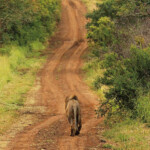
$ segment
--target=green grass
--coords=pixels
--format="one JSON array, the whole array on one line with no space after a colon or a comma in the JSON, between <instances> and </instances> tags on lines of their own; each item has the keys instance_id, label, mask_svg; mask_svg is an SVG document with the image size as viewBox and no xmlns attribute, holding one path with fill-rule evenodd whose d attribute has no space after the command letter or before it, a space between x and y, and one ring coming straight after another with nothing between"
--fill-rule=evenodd
<instances>
[{"instance_id":1,"label":"green grass","mask_svg":"<svg viewBox=\"0 0 150 150\"><path fill-rule=\"evenodd\" d=\"M12 78L12 73L10 67L9 60L7 56L0 56L0 92L2 88L7 82L9 82Z\"/></svg>"},{"instance_id":2,"label":"green grass","mask_svg":"<svg viewBox=\"0 0 150 150\"><path fill-rule=\"evenodd\" d=\"M19 115L18 111L17 110L21 108L24 104L24 102L26 98L26 94L30 89L34 82L36 75L36 74L42 65L45 61L45 58L40 56L40 52L46 47L43 44L37 41L38 42L31 43L32 47L21 47L13 45L5 46L10 48L10 54L2 56L1 54L0 59L0 133L2 133L7 130L12 123L16 120ZM33 51L29 53L29 49Z\"/></svg>"},{"instance_id":3,"label":"green grass","mask_svg":"<svg viewBox=\"0 0 150 150\"><path fill-rule=\"evenodd\" d=\"M113 146L109 144L105 144L101 147L104 148L109 149L113 149Z\"/></svg>"},{"instance_id":4,"label":"green grass","mask_svg":"<svg viewBox=\"0 0 150 150\"><path fill-rule=\"evenodd\" d=\"M83 68L82 68L85 73L85 77L84 79L85 81L92 90L94 90L99 97L100 101L103 101L105 99L104 94L104 92L109 88L105 86L103 86L97 90L94 87L94 82L98 76L102 76L103 75L103 71L105 70L103 70L99 67L101 64L101 63L96 57L95 59L91 59L91 60L85 63L84 64ZM90 55L89 53L88 55Z\"/></svg>"},{"instance_id":5,"label":"green grass","mask_svg":"<svg viewBox=\"0 0 150 150\"><path fill-rule=\"evenodd\" d=\"M103 133L103 136L108 139L108 142L111 141L111 143L114 143L113 149L120 150L149 150L150 148L150 140L149 136L150 132L150 128L145 124L139 122L135 120L128 120L121 123L117 124L112 128L107 130Z\"/></svg>"},{"instance_id":6,"label":"green grass","mask_svg":"<svg viewBox=\"0 0 150 150\"><path fill-rule=\"evenodd\" d=\"M150 91L149 93L145 95L138 98L137 103L137 109L136 107L138 117L144 122L146 123L150 123Z\"/></svg>"}]
</instances>

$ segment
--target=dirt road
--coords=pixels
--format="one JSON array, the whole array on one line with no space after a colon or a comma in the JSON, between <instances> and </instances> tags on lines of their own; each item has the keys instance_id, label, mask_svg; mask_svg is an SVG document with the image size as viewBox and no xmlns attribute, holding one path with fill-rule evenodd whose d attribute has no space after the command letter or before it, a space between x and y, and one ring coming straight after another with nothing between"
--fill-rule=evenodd
<instances>
[{"instance_id":1,"label":"dirt road","mask_svg":"<svg viewBox=\"0 0 150 150\"><path fill-rule=\"evenodd\" d=\"M85 16L86 12L85 6L78 0L62 0L62 18L61 22L59 26L59 31L56 35L54 41L61 41L50 56L46 64L42 70L40 74L41 81L40 90L36 94L38 98L36 100L32 107L42 106L46 108L46 113L43 114L44 118L39 120L36 124L28 126L21 132L14 137L7 148L7 150L68 150L82 150L96 148L99 143L98 139L95 134L96 130L95 129L100 119L96 119L95 113L94 111L97 104L97 97L92 94L87 85L82 81L80 68L81 70L82 61L81 57L85 51L87 47L86 34L85 26L86 22ZM79 98L82 110L82 128L80 136L70 137L70 127L68 123L65 115L64 102L66 96L71 93L75 93Z\"/></svg>"}]
</instances>

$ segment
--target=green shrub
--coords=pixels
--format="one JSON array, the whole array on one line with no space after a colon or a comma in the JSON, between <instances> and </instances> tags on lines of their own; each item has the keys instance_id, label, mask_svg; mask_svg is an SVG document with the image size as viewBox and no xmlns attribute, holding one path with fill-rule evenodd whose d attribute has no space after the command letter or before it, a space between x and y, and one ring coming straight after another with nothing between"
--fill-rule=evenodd
<instances>
[{"instance_id":1,"label":"green shrub","mask_svg":"<svg viewBox=\"0 0 150 150\"><path fill-rule=\"evenodd\" d=\"M144 95L149 92L150 88L150 48L148 43L149 42L145 43L145 39L150 37L143 35L144 30L138 26L141 26L144 19L148 18L149 14L148 10L150 2L149 0L140 1L132 0L127 1L125 0L106 0L102 2L104 3L97 4L97 9L87 15L90 21L87 25L88 32L87 37L91 45L92 49L89 60L91 63L89 70L95 70L94 63L91 61L96 59L98 64L102 65L98 67L103 70L103 75L95 71L97 75L93 75L93 79L91 84L94 90L98 91L104 86L109 87L105 91L105 99L100 106L98 110L102 115L107 114L108 118L112 117L116 118L115 115L119 118L121 118L117 116L124 116L137 117L138 115L137 111L138 99L140 95ZM139 27L141 34L136 29L134 29ZM146 24L143 23L145 28Z\"/></svg>"},{"instance_id":2,"label":"green shrub","mask_svg":"<svg viewBox=\"0 0 150 150\"><path fill-rule=\"evenodd\" d=\"M144 50L134 47L132 48L131 49L131 53L129 58L123 59L121 60L118 58L113 54L107 54L103 62L103 67L107 69L104 73L104 76L99 78L99 80L96 79L97 85L96 83L96 87L98 87L98 89L101 84L108 85L109 87L109 91L105 93L105 97L107 98L107 101L103 103L101 109L105 105L109 105L111 109L109 112L110 114L112 109L111 107L119 106L119 109L126 109L131 111L136 112L137 99L142 89L143 93L147 93L148 92L150 88L150 84L149 79L150 81L150 56L148 51L144 51ZM103 110L103 112L108 112L108 110L106 111ZM108 109L108 107L105 107L105 109ZM112 104L112 99L113 101L114 104Z\"/></svg>"},{"instance_id":3,"label":"green shrub","mask_svg":"<svg viewBox=\"0 0 150 150\"><path fill-rule=\"evenodd\" d=\"M121 0L106 0L102 2L104 3L97 4L97 9L87 15L87 18L91 19L89 20L91 21L87 24L88 34L88 38L90 42L93 42L100 45L102 50L104 49L104 51L109 49L109 51L118 53L118 54L123 56L124 57L128 57L128 55L131 44L136 43L137 43L137 38L134 37L142 37L144 31L139 32L139 31L144 29L140 29L141 24L143 24L147 22L149 15L149 0L141 1L132 0L127 1ZM144 39L149 38L147 35ZM148 46L148 43L145 43L146 46ZM144 43L140 43L141 46L142 45ZM145 27L149 26L145 25ZM149 31L146 32L150 31L146 28Z\"/></svg>"},{"instance_id":4,"label":"green shrub","mask_svg":"<svg viewBox=\"0 0 150 150\"><path fill-rule=\"evenodd\" d=\"M118 19L122 22L118 22L119 24L127 21L127 19L131 21L132 21L133 18L144 17L148 17L148 12L147 12L149 7L150 1L148 0L138 0L140 1L134 0L128 0L130 1L124 0L106 0L102 2L104 3L97 4L97 9L93 11L94 12L88 14L87 17L91 18L92 20L92 22L88 24L92 24L91 23L96 25L98 20L102 17L106 17L106 16L111 18L112 19Z\"/></svg>"},{"instance_id":5,"label":"green shrub","mask_svg":"<svg viewBox=\"0 0 150 150\"><path fill-rule=\"evenodd\" d=\"M44 42L47 37L48 36L53 34L56 24L60 17L60 1L58 0L44 0L46 1L40 0L35 1L23 0L14 0L5 2L5 0L1 0L0 3L1 4L0 15L1 28L0 32L1 36L0 41L3 43L11 43L11 41L16 41L21 45L25 45L33 41L34 41L38 40Z\"/></svg>"},{"instance_id":6,"label":"green shrub","mask_svg":"<svg viewBox=\"0 0 150 150\"><path fill-rule=\"evenodd\" d=\"M114 41L115 42L114 32L115 30L114 26L114 22L111 21L110 18L106 17L102 17L97 21L97 25L95 26L93 25L89 26L88 31L88 33L87 38L91 40L90 41L95 43L96 44L100 45L101 46L105 46L103 47L110 45L111 43L112 45Z\"/></svg>"}]
</instances>

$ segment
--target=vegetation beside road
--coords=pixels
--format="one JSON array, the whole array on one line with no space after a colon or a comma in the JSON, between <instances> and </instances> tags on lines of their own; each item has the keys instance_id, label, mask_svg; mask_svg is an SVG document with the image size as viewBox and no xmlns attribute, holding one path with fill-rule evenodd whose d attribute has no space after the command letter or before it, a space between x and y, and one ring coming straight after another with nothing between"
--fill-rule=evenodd
<instances>
[{"instance_id":1,"label":"vegetation beside road","mask_svg":"<svg viewBox=\"0 0 150 150\"><path fill-rule=\"evenodd\" d=\"M86 80L93 90L97 92L100 98L100 104L97 113L101 115L105 115L105 123L110 129L105 132L104 136L113 141L116 149L143 149L147 148L149 140L146 134L141 138L139 132L149 132L148 125L149 127L150 120L149 116L150 112L149 104L150 104L150 40L149 26L150 24L149 18L150 12L149 13L150 4L149 0L140 1L106 0L102 3L98 4L96 9L92 12L87 13L87 17L90 21L87 25L88 32L87 37L89 41L89 53L86 57L87 62L83 69L86 73ZM139 124L138 130L133 129L134 125ZM116 139L120 137L124 141L117 141ZM142 143L141 146L134 143ZM132 135L134 131L135 136ZM128 142L132 140L132 143Z\"/></svg>"},{"instance_id":2,"label":"vegetation beside road","mask_svg":"<svg viewBox=\"0 0 150 150\"><path fill-rule=\"evenodd\" d=\"M40 0L35 1L23 0L15 0L9 1L1 0L0 5L1 9L0 10L0 133L3 133L15 120L20 114L16 111L23 106L26 96L25 96L32 86L36 76L36 74L42 65L45 60L45 56L42 55L43 51L48 45L47 39L53 35L56 28L57 23L60 19L60 15L61 5L60 7L61 0L44 0L46 1Z\"/></svg>"}]
</instances>

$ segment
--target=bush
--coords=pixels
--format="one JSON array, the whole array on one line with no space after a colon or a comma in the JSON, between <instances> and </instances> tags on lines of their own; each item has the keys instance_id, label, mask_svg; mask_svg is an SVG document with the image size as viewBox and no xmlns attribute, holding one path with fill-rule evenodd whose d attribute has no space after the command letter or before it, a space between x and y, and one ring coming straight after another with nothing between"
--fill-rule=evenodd
<instances>
[{"instance_id":1,"label":"bush","mask_svg":"<svg viewBox=\"0 0 150 150\"><path fill-rule=\"evenodd\" d=\"M92 63L89 70L94 70L97 76L93 75L92 83L91 84L95 91L99 91L102 87L107 86L105 93L105 97L103 101L98 110L103 115L107 114L107 116L110 120L110 118L118 118L125 116L136 117L138 116L137 107L138 103L140 104L138 100L140 96L148 93L150 89L150 50L149 43L144 41L149 38L148 34L144 34L144 32L150 32L147 29L147 23L144 24L144 21L147 22L149 15L149 0L138 0L140 1L132 0L106 0L102 2L104 3L97 4L97 9L87 15L90 20L87 26L88 32L87 37L92 48L89 61ZM99 74L95 70L95 65L99 71L99 69L103 70L103 74ZM98 66L91 62L94 60L98 60L97 63L102 65ZM141 107L141 105L138 106Z\"/></svg>"},{"instance_id":2,"label":"bush","mask_svg":"<svg viewBox=\"0 0 150 150\"><path fill-rule=\"evenodd\" d=\"M88 34L88 38L90 42L95 42L95 44L98 44L102 47L100 48L105 50L109 47L109 51L115 52L124 57L128 57L131 44L135 43L138 45L143 46L144 40L145 39L149 38L149 36L144 35L145 29L149 32L148 27L148 25L146 25L149 15L149 0L141 1L132 0L127 1L119 0L106 0L101 3L102 4L97 4L97 9L87 15L87 18L91 19L89 20L91 21L87 24ZM145 23L144 29L141 29L140 28L141 24L144 24L145 21ZM148 43L145 43L144 47L148 46ZM143 35L147 36L143 38ZM140 39L139 38L136 37L140 37Z\"/></svg>"},{"instance_id":3,"label":"bush","mask_svg":"<svg viewBox=\"0 0 150 150\"><path fill-rule=\"evenodd\" d=\"M48 35L52 35L55 28L56 23L59 19L60 15L60 4L59 0L44 0L46 1L40 0L35 1L23 0L15 0L9 1L1 0L0 3L1 3L0 16L1 28L0 33L1 37L0 39L2 43L9 43L12 41L17 41L20 45L24 45L36 40L45 41L45 40Z\"/></svg>"},{"instance_id":4,"label":"bush","mask_svg":"<svg viewBox=\"0 0 150 150\"><path fill-rule=\"evenodd\" d=\"M109 45L113 44L114 41L115 43L115 35L114 37L115 31L114 22L112 21L111 20L109 17L102 17L97 21L97 25L96 26L92 25L90 27L89 25L88 32L87 38L91 41L89 42L94 42L94 43L104 47Z\"/></svg>"},{"instance_id":5,"label":"bush","mask_svg":"<svg viewBox=\"0 0 150 150\"><path fill-rule=\"evenodd\" d=\"M105 93L105 97L108 99L100 106L100 111L104 112L108 113L107 112L111 113L111 107L116 107L117 105L120 109L124 110L125 109L131 111L132 111L134 115L136 112L137 100L141 92L142 89L143 93L147 93L149 91L150 87L150 53L147 51L134 47L132 48L131 49L131 54L129 58L124 59L120 60L117 56L118 55L111 54L107 54L103 62L103 67L107 69L104 73L104 77L100 77L98 81L96 78L97 84L94 86L100 88L98 87L102 84L110 86L109 87L109 91ZM104 108L104 105L112 106L110 107L105 106ZM102 110L104 109L110 109L108 110Z\"/></svg>"},{"instance_id":6,"label":"bush","mask_svg":"<svg viewBox=\"0 0 150 150\"><path fill-rule=\"evenodd\" d=\"M106 0L102 2L104 3L97 4L97 9L93 11L94 12L88 14L87 17L91 18L92 19L91 23L97 25L97 21L102 17L111 17L109 18L114 19L122 21L123 22L118 22L119 24L127 21L127 19L131 21L132 21L133 18L138 19L136 18L143 17L148 17L148 10L150 2L149 0L138 0L140 1L134 0L128 0L130 1L124 0Z\"/></svg>"}]
</instances>

